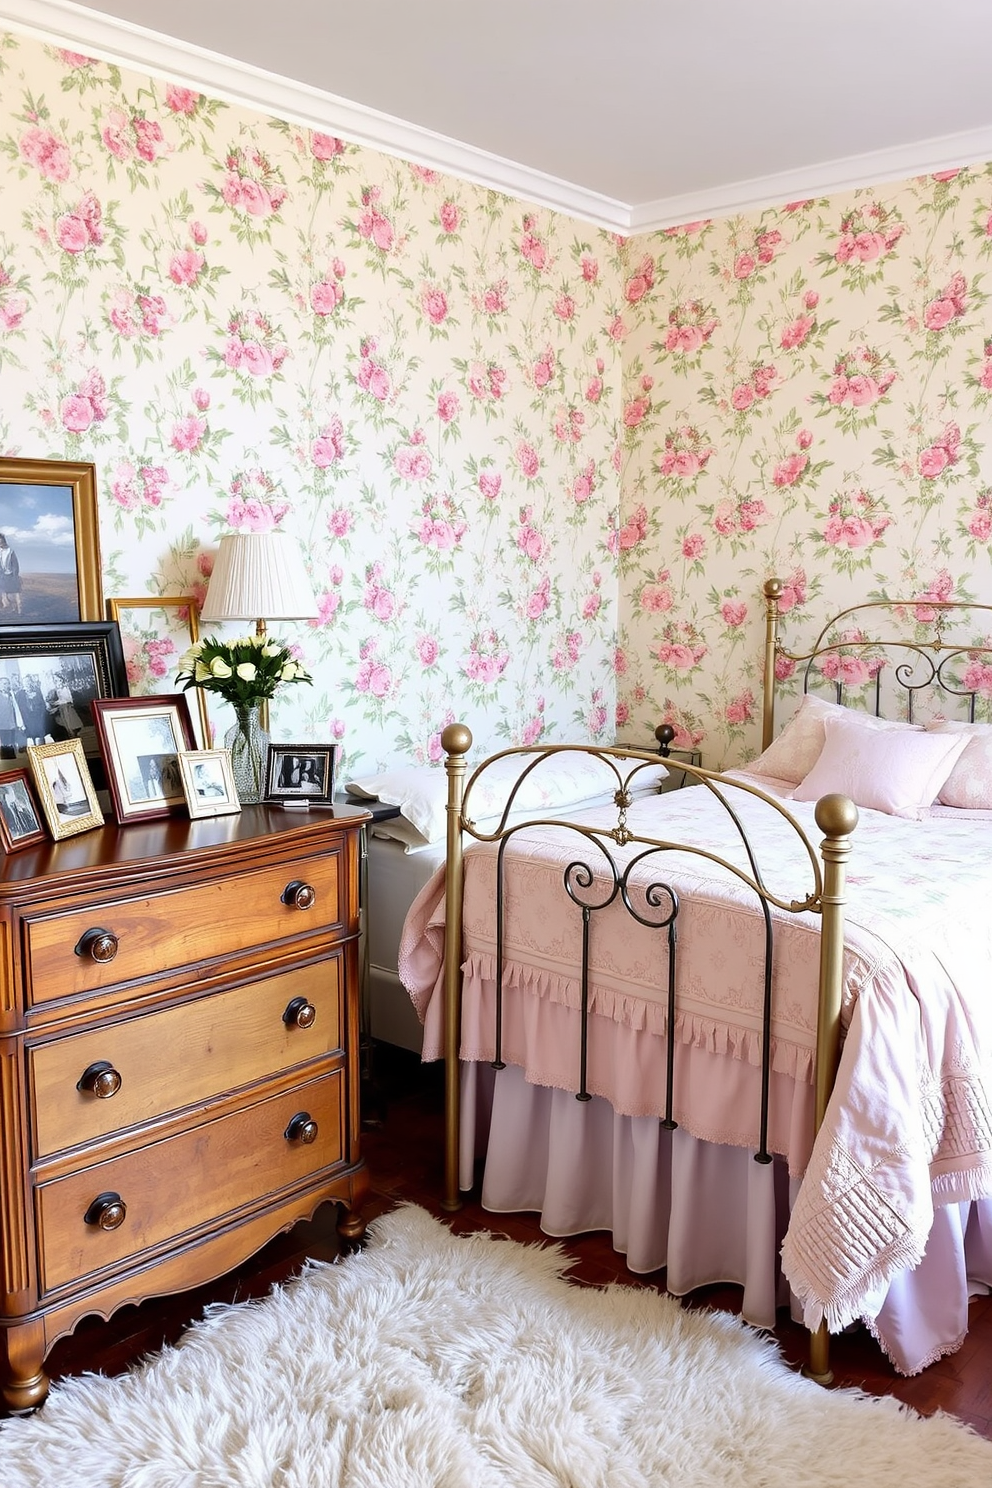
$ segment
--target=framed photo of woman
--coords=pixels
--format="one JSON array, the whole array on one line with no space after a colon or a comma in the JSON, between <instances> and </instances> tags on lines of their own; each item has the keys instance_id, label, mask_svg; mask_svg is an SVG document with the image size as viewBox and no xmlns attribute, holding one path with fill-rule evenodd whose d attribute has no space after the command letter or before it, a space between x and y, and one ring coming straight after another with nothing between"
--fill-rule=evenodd
<instances>
[{"instance_id":1,"label":"framed photo of woman","mask_svg":"<svg viewBox=\"0 0 992 1488\"><path fill-rule=\"evenodd\" d=\"M27 769L19 769L0 776L0 846L4 852L11 853L47 839L47 833L29 784L30 774Z\"/></svg>"},{"instance_id":2,"label":"framed photo of woman","mask_svg":"<svg viewBox=\"0 0 992 1488\"><path fill-rule=\"evenodd\" d=\"M177 755L196 747L188 702L184 694L170 695L101 699L92 702L94 718L105 762L113 814L118 823L160 817L186 810L186 798Z\"/></svg>"},{"instance_id":3,"label":"framed photo of woman","mask_svg":"<svg viewBox=\"0 0 992 1488\"><path fill-rule=\"evenodd\" d=\"M27 754L34 783L51 835L58 840L102 826L104 819L80 739L73 738L45 744L28 746Z\"/></svg>"},{"instance_id":4,"label":"framed photo of woman","mask_svg":"<svg viewBox=\"0 0 992 1488\"><path fill-rule=\"evenodd\" d=\"M95 466L83 462L2 457L0 461L0 626L63 624L102 620L103 612Z\"/></svg>"}]
</instances>

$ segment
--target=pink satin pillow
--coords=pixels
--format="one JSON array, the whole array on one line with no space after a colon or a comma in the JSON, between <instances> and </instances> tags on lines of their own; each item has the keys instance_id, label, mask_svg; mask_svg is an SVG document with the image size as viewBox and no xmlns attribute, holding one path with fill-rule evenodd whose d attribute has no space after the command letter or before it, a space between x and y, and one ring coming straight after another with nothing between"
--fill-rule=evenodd
<instances>
[{"instance_id":1,"label":"pink satin pillow","mask_svg":"<svg viewBox=\"0 0 992 1488\"><path fill-rule=\"evenodd\" d=\"M763 752L745 768L752 774L771 777L798 785L814 766L822 750L825 738L824 725L828 718L855 716L866 729L922 732L917 726L860 712L856 713L840 704L833 703L809 693L803 697L796 712L779 734Z\"/></svg>"},{"instance_id":2,"label":"pink satin pillow","mask_svg":"<svg viewBox=\"0 0 992 1488\"><path fill-rule=\"evenodd\" d=\"M967 739L966 747L940 791L939 802L945 806L974 810L992 810L992 725L952 721L927 723L927 732L962 735Z\"/></svg>"},{"instance_id":3,"label":"pink satin pillow","mask_svg":"<svg viewBox=\"0 0 992 1488\"><path fill-rule=\"evenodd\" d=\"M856 714L824 718L825 742L818 760L793 793L794 800L814 801L826 794L836 792L849 796L858 806L901 817L918 818L932 805L968 743L967 736L949 732L941 733L910 729L884 730L865 726L865 721Z\"/></svg>"}]
</instances>

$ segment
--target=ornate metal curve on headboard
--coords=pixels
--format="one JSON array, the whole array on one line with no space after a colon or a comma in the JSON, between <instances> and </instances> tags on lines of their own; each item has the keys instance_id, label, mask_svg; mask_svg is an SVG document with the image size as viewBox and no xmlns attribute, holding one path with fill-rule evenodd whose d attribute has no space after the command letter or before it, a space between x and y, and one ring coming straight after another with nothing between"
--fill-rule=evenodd
<instances>
[{"instance_id":1,"label":"ornate metal curve on headboard","mask_svg":"<svg viewBox=\"0 0 992 1488\"><path fill-rule=\"evenodd\" d=\"M935 713L974 722L980 711L992 717L992 605L968 601L939 600L927 598L870 600L837 613L824 624L808 652L791 652L783 646L780 633L782 581L772 577L764 585L766 616L762 733L762 749L766 748L774 736L776 686L799 673L804 695L817 685L830 685L838 703L856 694L869 712L883 717L885 702L893 702L902 716L912 723L918 697L932 699ZM880 628L894 622L904 627L903 635L890 634Z\"/></svg>"}]
</instances>

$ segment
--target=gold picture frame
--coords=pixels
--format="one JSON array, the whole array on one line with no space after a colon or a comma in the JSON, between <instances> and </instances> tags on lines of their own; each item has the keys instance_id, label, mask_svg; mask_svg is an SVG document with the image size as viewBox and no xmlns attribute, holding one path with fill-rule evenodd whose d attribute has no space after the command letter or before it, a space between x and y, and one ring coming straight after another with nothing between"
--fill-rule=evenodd
<instances>
[{"instance_id":1,"label":"gold picture frame","mask_svg":"<svg viewBox=\"0 0 992 1488\"><path fill-rule=\"evenodd\" d=\"M188 644L194 644L200 639L199 614L196 599L191 595L168 595L164 596L114 597L106 600L107 618L118 625L125 653L125 666L128 664L132 634L127 625L127 610L177 612L177 619L182 622L185 609L184 641L188 636ZM213 735L204 689L196 688L198 733L197 745L205 750L211 746ZM157 695L162 693L163 676L151 676L148 687ZM151 695L135 689L136 679L130 667L127 674L131 696Z\"/></svg>"},{"instance_id":2,"label":"gold picture frame","mask_svg":"<svg viewBox=\"0 0 992 1488\"><path fill-rule=\"evenodd\" d=\"M8 572L10 559L0 560L0 625L32 625L103 621L104 615L95 468L92 463L54 460L0 457L0 530L8 550L14 554L14 573Z\"/></svg>"},{"instance_id":3,"label":"gold picture frame","mask_svg":"<svg viewBox=\"0 0 992 1488\"><path fill-rule=\"evenodd\" d=\"M57 841L104 825L104 820L81 741L77 737L28 747L27 754L34 785L51 835Z\"/></svg>"}]
</instances>

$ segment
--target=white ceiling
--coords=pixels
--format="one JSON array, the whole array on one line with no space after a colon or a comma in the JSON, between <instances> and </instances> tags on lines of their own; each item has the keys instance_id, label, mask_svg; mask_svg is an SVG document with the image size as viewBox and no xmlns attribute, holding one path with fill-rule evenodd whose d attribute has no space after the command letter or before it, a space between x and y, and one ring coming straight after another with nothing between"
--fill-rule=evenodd
<instances>
[{"instance_id":1,"label":"white ceiling","mask_svg":"<svg viewBox=\"0 0 992 1488\"><path fill-rule=\"evenodd\" d=\"M197 84L209 91L578 215L620 231L641 230L992 158L992 4L985 0L761 0L361 0L106 0L86 8L59 0L0 0L0 20L44 38L74 41L90 54Z\"/></svg>"}]
</instances>

